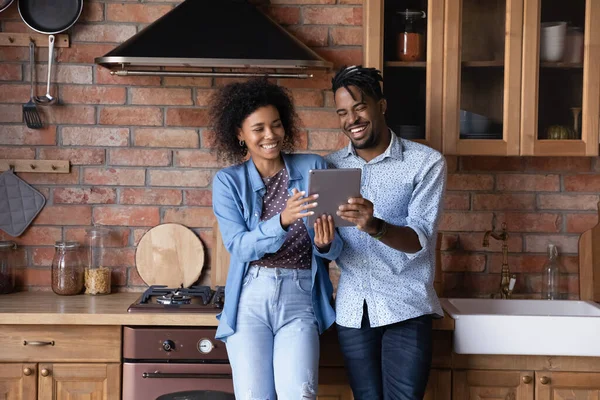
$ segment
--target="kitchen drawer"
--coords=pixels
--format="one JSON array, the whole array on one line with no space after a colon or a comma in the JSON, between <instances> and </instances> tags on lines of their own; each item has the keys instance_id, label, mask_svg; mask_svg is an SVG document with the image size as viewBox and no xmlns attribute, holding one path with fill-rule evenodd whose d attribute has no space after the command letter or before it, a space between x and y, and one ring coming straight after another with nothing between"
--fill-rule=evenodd
<instances>
[{"instance_id":1,"label":"kitchen drawer","mask_svg":"<svg viewBox=\"0 0 600 400\"><path fill-rule=\"evenodd\" d=\"M83 326L61 325L0 325L0 362L12 361L23 362L29 361L38 362L44 361L53 362L66 362L70 361L91 362L120 362L121 354L121 326Z\"/></svg>"}]
</instances>

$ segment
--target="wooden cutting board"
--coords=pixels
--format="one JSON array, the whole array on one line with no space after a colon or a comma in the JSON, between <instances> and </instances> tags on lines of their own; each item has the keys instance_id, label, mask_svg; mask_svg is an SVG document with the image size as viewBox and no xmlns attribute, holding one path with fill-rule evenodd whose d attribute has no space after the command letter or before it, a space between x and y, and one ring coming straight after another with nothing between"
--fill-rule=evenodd
<instances>
[{"instance_id":1,"label":"wooden cutting board","mask_svg":"<svg viewBox=\"0 0 600 400\"><path fill-rule=\"evenodd\" d=\"M229 268L230 256L224 244L219 229L217 221L213 225L214 244L213 246L211 268L211 281L213 288L216 286L225 286L226 281Z\"/></svg>"},{"instance_id":2,"label":"wooden cutting board","mask_svg":"<svg viewBox=\"0 0 600 400\"><path fill-rule=\"evenodd\" d=\"M178 224L169 223L156 226L144 234L136 249L136 268L143 281L149 285L165 285L170 288L188 287L197 281L201 274L203 268L205 256L202 242L189 228Z\"/></svg>"},{"instance_id":3,"label":"wooden cutting board","mask_svg":"<svg viewBox=\"0 0 600 400\"><path fill-rule=\"evenodd\" d=\"M592 228L586 231L580 236L579 243L579 268L580 300L600 302L600 203L598 203L599 223Z\"/></svg>"}]
</instances>

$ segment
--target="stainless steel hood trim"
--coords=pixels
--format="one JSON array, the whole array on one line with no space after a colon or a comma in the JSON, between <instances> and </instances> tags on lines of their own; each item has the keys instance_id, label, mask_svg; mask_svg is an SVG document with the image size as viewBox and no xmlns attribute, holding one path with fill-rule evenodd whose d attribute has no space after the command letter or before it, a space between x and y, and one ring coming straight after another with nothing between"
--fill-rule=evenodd
<instances>
[{"instance_id":1,"label":"stainless steel hood trim","mask_svg":"<svg viewBox=\"0 0 600 400\"><path fill-rule=\"evenodd\" d=\"M225 68L235 67L242 68L251 68L255 67L264 68L314 68L325 67L330 68L333 63L327 62L304 60L255 59L226 59L204 58L168 58L107 56L94 59L96 63L108 68L136 66L175 67L182 67Z\"/></svg>"},{"instance_id":2,"label":"stainless steel hood trim","mask_svg":"<svg viewBox=\"0 0 600 400\"><path fill-rule=\"evenodd\" d=\"M242 78L264 76L274 78L280 78L303 79L312 78L313 74L302 74L266 72L197 72L192 71L188 72L184 71L156 71L134 70L122 70L110 71L111 75L122 76L150 76L173 77L229 77Z\"/></svg>"}]
</instances>

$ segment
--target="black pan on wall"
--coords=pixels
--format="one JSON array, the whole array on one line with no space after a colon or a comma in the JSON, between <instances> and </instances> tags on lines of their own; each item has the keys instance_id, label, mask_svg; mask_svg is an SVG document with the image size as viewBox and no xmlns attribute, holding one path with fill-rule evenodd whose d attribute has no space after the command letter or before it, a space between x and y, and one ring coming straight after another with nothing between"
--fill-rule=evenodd
<instances>
[{"instance_id":1,"label":"black pan on wall","mask_svg":"<svg viewBox=\"0 0 600 400\"><path fill-rule=\"evenodd\" d=\"M83 0L18 0L18 10L21 17L28 26L35 31L44 34L55 34L60 33L70 28L78 19L83 9Z\"/></svg>"}]
</instances>

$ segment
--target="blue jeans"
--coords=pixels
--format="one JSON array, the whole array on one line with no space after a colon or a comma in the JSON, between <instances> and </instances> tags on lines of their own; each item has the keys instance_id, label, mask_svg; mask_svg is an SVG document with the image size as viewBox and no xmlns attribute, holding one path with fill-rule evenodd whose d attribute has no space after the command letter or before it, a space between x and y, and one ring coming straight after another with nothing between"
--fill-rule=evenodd
<instances>
[{"instance_id":1,"label":"blue jeans","mask_svg":"<svg viewBox=\"0 0 600 400\"><path fill-rule=\"evenodd\" d=\"M312 274L310 270L250 267L244 279L240 299L235 333L226 339L226 346L233 373L235 395L237 400L286 400L315 399L318 385L319 337L317 324L312 305Z\"/></svg>"},{"instance_id":2,"label":"blue jeans","mask_svg":"<svg viewBox=\"0 0 600 400\"><path fill-rule=\"evenodd\" d=\"M337 326L340 347L343 355L348 376L355 400L419 400L423 399L428 380L432 357L432 316L426 315L386 326L370 328L367 310L365 302L362 321L360 329Z\"/></svg>"}]
</instances>

